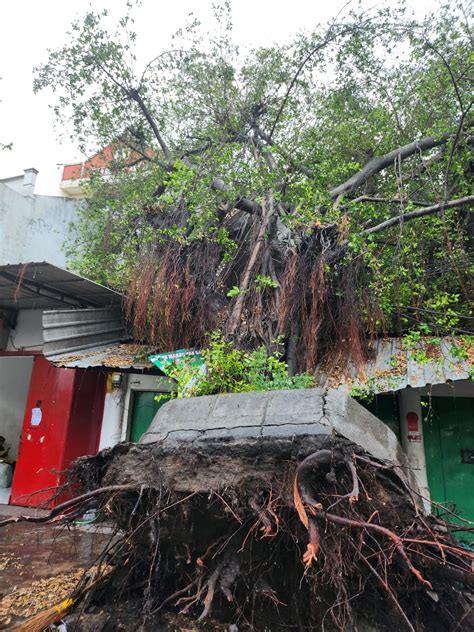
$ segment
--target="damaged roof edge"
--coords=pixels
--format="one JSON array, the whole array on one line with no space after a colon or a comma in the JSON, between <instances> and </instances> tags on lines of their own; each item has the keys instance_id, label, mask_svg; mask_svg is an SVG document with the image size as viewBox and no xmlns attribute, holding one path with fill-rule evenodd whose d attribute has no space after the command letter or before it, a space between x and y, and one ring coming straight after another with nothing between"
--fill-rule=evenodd
<instances>
[{"instance_id":1,"label":"damaged roof edge","mask_svg":"<svg viewBox=\"0 0 474 632\"><path fill-rule=\"evenodd\" d=\"M43 353L51 363L58 367L71 368L103 368L107 369L148 371L158 375L164 375L147 357L155 352L157 348L146 345L130 343L128 334L122 311L119 307L96 308L44 311L42 316L43 332Z\"/></svg>"},{"instance_id":2,"label":"damaged roof edge","mask_svg":"<svg viewBox=\"0 0 474 632\"><path fill-rule=\"evenodd\" d=\"M320 372L316 381L322 386L355 391L359 394L369 392L373 394L396 391L409 387L420 388L431 385L472 378L474 363L474 339L466 336L437 338L422 337L414 344L408 344L401 338L378 339L374 344L373 358L364 365L357 367L353 364L345 371L336 369L329 372Z\"/></svg>"},{"instance_id":3,"label":"damaged roof edge","mask_svg":"<svg viewBox=\"0 0 474 632\"><path fill-rule=\"evenodd\" d=\"M156 349L150 346L131 343L117 343L106 346L99 346L92 348L81 350L74 354L70 353L52 355L48 356L48 360L56 366L67 368L101 368L121 370L135 370L152 372L157 375L164 375L164 373L154 366L148 358Z\"/></svg>"}]
</instances>

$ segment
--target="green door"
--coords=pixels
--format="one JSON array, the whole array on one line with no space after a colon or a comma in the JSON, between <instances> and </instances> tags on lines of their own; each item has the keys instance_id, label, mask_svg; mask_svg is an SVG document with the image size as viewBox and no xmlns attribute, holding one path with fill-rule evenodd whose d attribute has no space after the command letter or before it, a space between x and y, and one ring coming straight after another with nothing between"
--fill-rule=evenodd
<instances>
[{"instance_id":1,"label":"green door","mask_svg":"<svg viewBox=\"0 0 474 632\"><path fill-rule=\"evenodd\" d=\"M130 441L134 442L138 442L143 434L147 431L157 411L164 403L171 398L166 394L157 401L154 397L165 394L159 392L151 391L132 391L132 409L130 435Z\"/></svg>"},{"instance_id":2,"label":"green door","mask_svg":"<svg viewBox=\"0 0 474 632\"><path fill-rule=\"evenodd\" d=\"M434 397L430 398L422 398L422 407L424 419L424 441L429 488L432 500L444 504L449 510L454 511L462 518L474 521L474 399L458 397ZM445 519L457 521L446 514ZM459 540L464 538L459 534Z\"/></svg>"},{"instance_id":3,"label":"green door","mask_svg":"<svg viewBox=\"0 0 474 632\"><path fill-rule=\"evenodd\" d=\"M376 394L373 399L369 402L362 400L358 400L360 404L364 406L370 412L386 424L395 434L398 440L400 440L400 430L399 417L398 398L395 392L390 394Z\"/></svg>"}]
</instances>

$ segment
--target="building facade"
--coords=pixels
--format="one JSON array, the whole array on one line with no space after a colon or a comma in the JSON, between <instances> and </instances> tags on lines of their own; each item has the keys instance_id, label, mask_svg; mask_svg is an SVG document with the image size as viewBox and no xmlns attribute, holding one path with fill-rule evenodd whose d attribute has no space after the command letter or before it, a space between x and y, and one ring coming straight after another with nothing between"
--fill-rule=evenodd
<instances>
[{"instance_id":1,"label":"building facade","mask_svg":"<svg viewBox=\"0 0 474 632\"><path fill-rule=\"evenodd\" d=\"M0 180L0 435L4 437L13 474L12 488L0 489L0 502L34 506L55 502L53 489L65 481L61 474L75 458L112 446L122 440L137 439L147 427L160 403L155 399L156 393L165 394L174 388L171 382L146 360L146 349L121 343L128 338L121 312L123 296L68 271L65 248L72 235L72 223L77 220L84 200L83 182L93 169L105 169L112 157L107 149L83 164L64 166L59 196L35 195L36 169L26 169L23 175ZM58 350L72 344L75 353L91 358L91 348L99 348L106 356L93 368L89 360L82 366L68 367L56 365L44 357L45 348Z\"/></svg>"},{"instance_id":2,"label":"building facade","mask_svg":"<svg viewBox=\"0 0 474 632\"><path fill-rule=\"evenodd\" d=\"M56 489L65 483L65 474L73 459L88 454L94 454L123 440L138 440L149 424L163 400L154 400L157 394L166 395L175 387L146 357L153 350L140 345L126 343L127 333L122 316L122 296L112 290L45 262L0 266L0 432L9 451L8 459L13 471L12 487L0 489L0 502L29 506L41 506L58 502Z\"/></svg>"},{"instance_id":3,"label":"building facade","mask_svg":"<svg viewBox=\"0 0 474 632\"><path fill-rule=\"evenodd\" d=\"M81 200L67 197L35 195L35 184L38 171L33 168L25 170L23 175L0 180L0 265L34 261L46 261L62 268L66 267L65 247L71 236L71 223L78 219Z\"/></svg>"},{"instance_id":4,"label":"building facade","mask_svg":"<svg viewBox=\"0 0 474 632\"><path fill-rule=\"evenodd\" d=\"M372 360L362 367L350 367L346 375L335 378L327 375L321 376L321 383L347 391L390 427L399 439L428 507L450 519L455 513L463 520L474 521L474 403L474 341L470 336L448 337L443 338L422 336L415 343L399 338L389 338L375 341Z\"/></svg>"}]
</instances>

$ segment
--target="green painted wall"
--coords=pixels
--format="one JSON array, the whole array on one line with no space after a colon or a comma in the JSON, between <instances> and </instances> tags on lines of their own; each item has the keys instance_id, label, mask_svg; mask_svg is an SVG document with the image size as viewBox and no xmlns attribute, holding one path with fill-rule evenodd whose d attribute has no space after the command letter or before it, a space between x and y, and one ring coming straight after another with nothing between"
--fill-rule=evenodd
<instances>
[{"instance_id":1,"label":"green painted wall","mask_svg":"<svg viewBox=\"0 0 474 632\"><path fill-rule=\"evenodd\" d=\"M131 418L130 441L134 442L138 442L143 434L147 431L157 411L164 403L170 399L170 396L162 397L158 401L154 398L158 395L162 395L162 393L151 391L133 391L132 413Z\"/></svg>"},{"instance_id":2,"label":"green painted wall","mask_svg":"<svg viewBox=\"0 0 474 632\"><path fill-rule=\"evenodd\" d=\"M474 521L474 457L470 462L469 455L474 455L474 399L465 397L422 397L424 441L428 480L432 500L442 504L450 510L456 512L462 518ZM443 514L443 510L437 509L438 513ZM448 519L454 519L448 515L444 515ZM460 533L458 538L463 539Z\"/></svg>"}]
</instances>

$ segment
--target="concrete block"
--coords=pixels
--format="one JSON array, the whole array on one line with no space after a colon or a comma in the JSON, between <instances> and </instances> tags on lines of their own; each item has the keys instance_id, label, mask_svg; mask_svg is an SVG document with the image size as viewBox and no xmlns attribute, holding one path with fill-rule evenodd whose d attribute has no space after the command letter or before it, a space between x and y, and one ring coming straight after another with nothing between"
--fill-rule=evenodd
<instances>
[{"instance_id":1,"label":"concrete block","mask_svg":"<svg viewBox=\"0 0 474 632\"><path fill-rule=\"evenodd\" d=\"M401 448L396 437L389 427L340 389L328 391L325 401L326 416L334 430L351 441L359 445L378 458L400 462Z\"/></svg>"},{"instance_id":2,"label":"concrete block","mask_svg":"<svg viewBox=\"0 0 474 632\"><path fill-rule=\"evenodd\" d=\"M323 415L323 404L322 389L303 389L299 390L290 390L274 391L268 392L267 396L268 404L266 409L264 425L268 422L275 424L280 423L313 423L319 421Z\"/></svg>"},{"instance_id":3,"label":"concrete block","mask_svg":"<svg viewBox=\"0 0 474 632\"><path fill-rule=\"evenodd\" d=\"M148 431L141 439L142 444L160 441L173 443L219 440L239 441L252 438L269 437L282 438L296 436L330 434L334 432L361 446L376 457L402 463L404 457L400 446L395 436L387 426L341 390L303 389L295 390L242 393L171 400L159 409Z\"/></svg>"},{"instance_id":4,"label":"concrete block","mask_svg":"<svg viewBox=\"0 0 474 632\"><path fill-rule=\"evenodd\" d=\"M151 425L150 431L159 415L159 428L167 428L168 425L174 428L185 428L190 427L197 428L202 424L206 424L210 417L216 401L215 396L206 396L204 397L173 399L166 403L160 408Z\"/></svg>"},{"instance_id":5,"label":"concrete block","mask_svg":"<svg viewBox=\"0 0 474 632\"><path fill-rule=\"evenodd\" d=\"M268 397L265 397L266 393L239 393L237 394L229 394L217 395L212 414L212 418L216 421L226 420L234 425L239 425L240 421L243 425L247 425L247 420L255 425L260 425L268 402Z\"/></svg>"}]
</instances>

